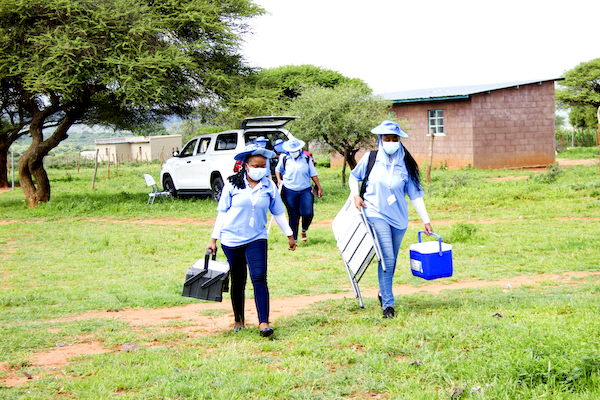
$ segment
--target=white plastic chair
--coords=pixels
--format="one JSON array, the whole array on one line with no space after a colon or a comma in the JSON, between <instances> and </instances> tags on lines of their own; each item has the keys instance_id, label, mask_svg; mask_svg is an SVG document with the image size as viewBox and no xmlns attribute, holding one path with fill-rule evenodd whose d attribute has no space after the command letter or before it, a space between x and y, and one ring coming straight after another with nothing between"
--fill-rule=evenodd
<instances>
[{"instance_id":1,"label":"white plastic chair","mask_svg":"<svg viewBox=\"0 0 600 400\"><path fill-rule=\"evenodd\" d=\"M148 187L151 187L151 192L147 195L149 196L147 204L153 204L156 197L158 197L161 202L163 202L163 197L170 197L171 193L168 191L161 192L158 187L153 177L148 174L143 174L144 178Z\"/></svg>"}]
</instances>

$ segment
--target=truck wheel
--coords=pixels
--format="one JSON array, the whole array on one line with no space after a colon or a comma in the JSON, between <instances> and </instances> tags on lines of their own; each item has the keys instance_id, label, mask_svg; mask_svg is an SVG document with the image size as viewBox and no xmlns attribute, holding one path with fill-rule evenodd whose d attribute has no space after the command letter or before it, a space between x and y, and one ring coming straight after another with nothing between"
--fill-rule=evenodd
<instances>
[{"instance_id":1,"label":"truck wheel","mask_svg":"<svg viewBox=\"0 0 600 400\"><path fill-rule=\"evenodd\" d=\"M171 177L169 176L165 176L163 180L163 186L164 190L170 192L172 197L175 198L177 197L177 190L176 190Z\"/></svg>"},{"instance_id":2,"label":"truck wheel","mask_svg":"<svg viewBox=\"0 0 600 400\"><path fill-rule=\"evenodd\" d=\"M222 191L223 187L223 181L221 177L217 177L212 181L211 185L212 193L212 199L217 202L218 202L221 196Z\"/></svg>"}]
</instances>

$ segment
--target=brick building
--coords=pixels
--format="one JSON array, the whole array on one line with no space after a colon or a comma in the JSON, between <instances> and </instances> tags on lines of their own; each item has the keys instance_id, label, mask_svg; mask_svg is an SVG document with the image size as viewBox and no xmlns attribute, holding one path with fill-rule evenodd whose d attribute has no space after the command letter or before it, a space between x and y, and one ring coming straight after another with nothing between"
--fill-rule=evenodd
<instances>
[{"instance_id":1,"label":"brick building","mask_svg":"<svg viewBox=\"0 0 600 400\"><path fill-rule=\"evenodd\" d=\"M565 78L555 79L432 89L426 89L382 94L384 98L393 101L392 111L399 120L409 120L402 126L411 137L402 141L419 164L429 160L430 131L435 131L433 166L445 163L450 169L470 165L476 168L511 168L545 166L555 162L555 81ZM332 159L332 164L341 163L341 156L339 161ZM357 154L357 159L363 154Z\"/></svg>"},{"instance_id":2,"label":"brick building","mask_svg":"<svg viewBox=\"0 0 600 400\"><path fill-rule=\"evenodd\" d=\"M564 79L558 79L435 89L428 89L384 94L383 97L393 102L392 110L398 118L410 120L409 132L410 138L403 142L419 163L428 160L430 139L428 132L436 131L434 142L434 166L444 162L450 167L461 167L471 165L476 168L509 168L547 166L555 161L555 81Z\"/></svg>"}]
</instances>

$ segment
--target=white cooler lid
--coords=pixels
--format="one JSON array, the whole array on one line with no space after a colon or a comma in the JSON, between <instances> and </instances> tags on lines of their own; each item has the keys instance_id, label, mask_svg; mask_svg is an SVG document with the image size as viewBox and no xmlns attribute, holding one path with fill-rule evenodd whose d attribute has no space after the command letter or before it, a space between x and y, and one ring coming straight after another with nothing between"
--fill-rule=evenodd
<instances>
[{"instance_id":1,"label":"white cooler lid","mask_svg":"<svg viewBox=\"0 0 600 400\"><path fill-rule=\"evenodd\" d=\"M439 253L439 241L426 241L428 242L423 242L410 245L409 250L416 251L422 254L426 254ZM448 251L452 251L452 245L442 242L442 252Z\"/></svg>"}]
</instances>

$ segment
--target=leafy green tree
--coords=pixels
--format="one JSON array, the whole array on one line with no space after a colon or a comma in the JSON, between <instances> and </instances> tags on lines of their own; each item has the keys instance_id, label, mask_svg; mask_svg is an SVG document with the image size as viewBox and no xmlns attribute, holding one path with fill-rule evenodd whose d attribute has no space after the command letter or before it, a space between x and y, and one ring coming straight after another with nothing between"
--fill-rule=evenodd
<instances>
[{"instance_id":1,"label":"leafy green tree","mask_svg":"<svg viewBox=\"0 0 600 400\"><path fill-rule=\"evenodd\" d=\"M136 135L143 136L155 136L166 135L168 134L167 130L162 123L158 122L153 124L141 125L134 128L133 131Z\"/></svg>"},{"instance_id":2,"label":"leafy green tree","mask_svg":"<svg viewBox=\"0 0 600 400\"><path fill-rule=\"evenodd\" d=\"M597 110L595 107L587 105L588 106L572 106L569 115L569 121L572 126L576 128L583 128L596 129L598 126Z\"/></svg>"},{"instance_id":3,"label":"leafy green tree","mask_svg":"<svg viewBox=\"0 0 600 400\"><path fill-rule=\"evenodd\" d=\"M354 168L357 163L355 158L356 154L362 147L376 145L376 136L369 131L385 119L390 119L387 112L392 103L378 96L374 96L371 90L363 86L350 83L336 86L332 88L316 87L305 89L302 94L294 99L291 104L292 112L301 117L295 122L294 135L307 140L315 139L324 141L330 148L343 156L350 168Z\"/></svg>"},{"instance_id":4,"label":"leafy green tree","mask_svg":"<svg viewBox=\"0 0 600 400\"><path fill-rule=\"evenodd\" d=\"M159 122L168 115L186 116L201 105L207 109L248 71L239 52L240 37L247 29L246 20L263 12L250 0L173 0L157 1L141 0L0 0L0 81L12 89L11 108L23 111L21 120L14 123L27 125L33 143L19 159L20 183L31 208L50 199L50 184L43 166L44 157L65 138L70 127L77 123L97 124L122 129ZM57 125L51 134L47 130L48 125Z\"/></svg>"},{"instance_id":5,"label":"leafy green tree","mask_svg":"<svg viewBox=\"0 0 600 400\"><path fill-rule=\"evenodd\" d=\"M597 110L600 105L600 57L587 62L582 63L565 73L565 80L559 83L561 87L556 92L556 102L560 105L571 107L582 106L590 106Z\"/></svg>"},{"instance_id":6,"label":"leafy green tree","mask_svg":"<svg viewBox=\"0 0 600 400\"><path fill-rule=\"evenodd\" d=\"M301 95L303 88L318 86L319 87L332 88L342 84L352 83L368 91L368 86L362 80L355 78L349 78L336 71L326 69L316 66L306 64L304 65L289 65L260 70L250 75L224 99L223 104L226 111L223 115L224 120L230 125L239 126L242 120L247 117L269 115L280 115L287 112L292 100Z\"/></svg>"}]
</instances>

